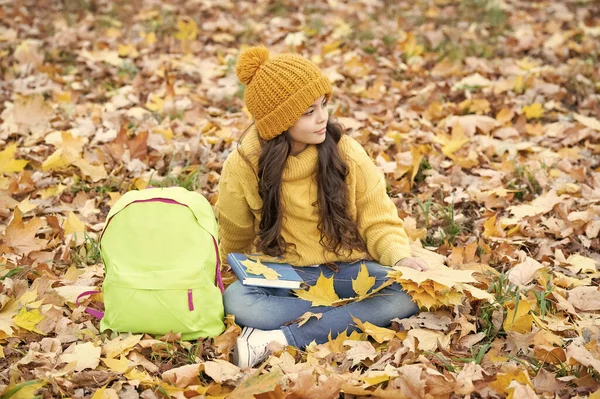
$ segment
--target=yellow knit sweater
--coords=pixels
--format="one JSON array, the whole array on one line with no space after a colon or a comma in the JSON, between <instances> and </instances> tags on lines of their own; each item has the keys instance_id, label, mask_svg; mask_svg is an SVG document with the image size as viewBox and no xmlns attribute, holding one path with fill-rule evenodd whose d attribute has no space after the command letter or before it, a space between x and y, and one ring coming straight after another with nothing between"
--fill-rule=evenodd
<instances>
[{"instance_id":1,"label":"yellow knit sweater","mask_svg":"<svg viewBox=\"0 0 600 399\"><path fill-rule=\"evenodd\" d=\"M355 251L345 257L340 257L319 245L320 233L317 227L319 217L317 207L312 205L317 199L317 187L314 177L316 171L318 152L316 146L310 145L299 154L288 158L283 172L282 197L284 216L281 233L286 242L295 244L297 254L289 253L274 261L290 263L297 266L304 266L338 261L349 262L367 258L371 258L384 265L393 265L400 259L411 256L408 238L394 204L387 194L385 179L361 145L349 136L343 136L338 145L342 156L348 165L349 173L346 179L348 190L348 213L357 224L360 233L366 243L369 254ZM225 161L219 183L219 195L215 208L218 221L221 259L226 263L226 255L233 252L257 253L253 243L256 237L261 216L262 200L259 195L256 174L235 148ZM241 149L256 169L260 152L257 129L253 126L242 140ZM273 257L264 259L273 261Z\"/></svg>"}]
</instances>

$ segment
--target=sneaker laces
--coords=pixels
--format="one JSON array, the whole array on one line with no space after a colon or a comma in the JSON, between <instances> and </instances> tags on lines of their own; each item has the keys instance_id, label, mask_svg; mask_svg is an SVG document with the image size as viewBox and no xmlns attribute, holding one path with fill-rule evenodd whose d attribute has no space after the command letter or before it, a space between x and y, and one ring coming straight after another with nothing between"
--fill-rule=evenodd
<instances>
[{"instance_id":1,"label":"sneaker laces","mask_svg":"<svg viewBox=\"0 0 600 399\"><path fill-rule=\"evenodd\" d=\"M260 362L267 358L270 352L268 348L270 342L265 342L261 344L253 345L248 341L248 344L253 353L253 354L256 359L256 363Z\"/></svg>"}]
</instances>

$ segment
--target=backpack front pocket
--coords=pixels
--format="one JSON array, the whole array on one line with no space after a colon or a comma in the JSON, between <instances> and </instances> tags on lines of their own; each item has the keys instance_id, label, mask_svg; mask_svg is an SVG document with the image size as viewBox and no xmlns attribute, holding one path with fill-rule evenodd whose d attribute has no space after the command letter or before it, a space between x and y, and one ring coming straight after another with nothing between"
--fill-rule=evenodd
<instances>
[{"instance_id":1,"label":"backpack front pocket","mask_svg":"<svg viewBox=\"0 0 600 399\"><path fill-rule=\"evenodd\" d=\"M116 331L128 331L134 333L146 333L154 335L163 335L171 331L175 333L182 332L182 339L194 339L200 337L216 336L223 331L223 312L215 312L214 309L222 309L222 299L218 287L200 287L192 289L175 289L159 290L122 287L110 284L105 287L104 295L106 312L101 324L102 330L109 329Z\"/></svg>"}]
</instances>

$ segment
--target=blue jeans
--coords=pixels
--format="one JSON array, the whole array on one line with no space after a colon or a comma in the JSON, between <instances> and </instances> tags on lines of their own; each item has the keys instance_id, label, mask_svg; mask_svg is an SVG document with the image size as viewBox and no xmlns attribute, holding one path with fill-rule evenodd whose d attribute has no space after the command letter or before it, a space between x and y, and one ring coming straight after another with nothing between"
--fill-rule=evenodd
<instances>
[{"instance_id":1,"label":"blue jeans","mask_svg":"<svg viewBox=\"0 0 600 399\"><path fill-rule=\"evenodd\" d=\"M318 344L327 342L329 333L334 338L346 329L349 333L357 329L351 316L381 327L389 326L391 319L408 317L418 312L418 306L412 301L411 297L402 290L399 284L394 283L361 302L354 302L338 307L323 306L311 307L311 302L295 297L289 289L246 286L237 281L227 288L224 294L225 313L234 315L237 323L241 325L266 330L281 329L290 345L302 348L314 340ZM314 285L321 273L327 277L334 276L334 289L340 298L352 297L356 295L352 287L352 279L356 279L362 263L366 265L370 276L377 278L373 289L385 282L389 268L372 261L358 261L351 263L336 262L339 270L335 272L323 264L318 267L294 267L307 284ZM297 323L286 326L284 324L297 319L307 311L315 313L322 313L321 319L311 318L299 328Z\"/></svg>"}]
</instances>

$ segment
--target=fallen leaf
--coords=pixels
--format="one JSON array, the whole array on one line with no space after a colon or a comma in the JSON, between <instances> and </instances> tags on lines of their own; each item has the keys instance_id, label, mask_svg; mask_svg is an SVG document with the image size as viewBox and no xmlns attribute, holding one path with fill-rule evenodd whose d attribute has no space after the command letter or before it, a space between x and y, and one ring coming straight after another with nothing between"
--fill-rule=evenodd
<instances>
[{"instance_id":1,"label":"fallen leaf","mask_svg":"<svg viewBox=\"0 0 600 399\"><path fill-rule=\"evenodd\" d=\"M309 319L313 317L317 320L320 320L323 315L322 313L318 313L306 312L304 314L299 317L298 326L299 327L303 326Z\"/></svg>"},{"instance_id":2,"label":"fallen leaf","mask_svg":"<svg viewBox=\"0 0 600 399\"><path fill-rule=\"evenodd\" d=\"M3 393L3 398L20 399L30 399L36 397L35 392L47 384L46 380L33 380L29 381L26 381L22 383L13 385L13 384L8 385Z\"/></svg>"},{"instance_id":3,"label":"fallen leaf","mask_svg":"<svg viewBox=\"0 0 600 399\"><path fill-rule=\"evenodd\" d=\"M8 337L12 336L15 325L13 318L17 314L18 308L18 303L14 300L9 298L4 295L0 295L2 306L0 310L0 330Z\"/></svg>"},{"instance_id":4,"label":"fallen leaf","mask_svg":"<svg viewBox=\"0 0 600 399\"><path fill-rule=\"evenodd\" d=\"M352 316L353 320L362 331L366 334L372 337L379 343L382 343L391 339L396 335L395 331L385 328L376 326L369 322L363 322L359 319Z\"/></svg>"},{"instance_id":5,"label":"fallen leaf","mask_svg":"<svg viewBox=\"0 0 600 399\"><path fill-rule=\"evenodd\" d=\"M591 311L600 310L600 288L595 286L580 286L582 287L577 287L568 291L568 302L572 304L576 308L582 311Z\"/></svg>"},{"instance_id":6,"label":"fallen leaf","mask_svg":"<svg viewBox=\"0 0 600 399\"><path fill-rule=\"evenodd\" d=\"M511 283L516 284L520 286L525 286L530 283L530 282L539 270L545 268L541 263L530 257L528 255L524 261L512 267L508 272L508 278Z\"/></svg>"},{"instance_id":7,"label":"fallen leaf","mask_svg":"<svg viewBox=\"0 0 600 399\"><path fill-rule=\"evenodd\" d=\"M28 163L28 161L24 160L15 160L14 156L17 150L17 146L15 143L11 143L2 151L0 151L0 174L4 173L8 173L21 172Z\"/></svg>"},{"instance_id":8,"label":"fallen leaf","mask_svg":"<svg viewBox=\"0 0 600 399\"><path fill-rule=\"evenodd\" d=\"M533 318L529 313L533 308L535 304L535 301L529 300L521 300L517 303L513 303L513 307L507 309L507 313L503 325L504 331L514 331L520 333L525 333L531 331Z\"/></svg>"},{"instance_id":9,"label":"fallen leaf","mask_svg":"<svg viewBox=\"0 0 600 399\"><path fill-rule=\"evenodd\" d=\"M120 359L107 359L101 358L102 362L112 371L114 371L120 373L126 373L129 368L129 359L123 356L122 355Z\"/></svg>"},{"instance_id":10,"label":"fallen leaf","mask_svg":"<svg viewBox=\"0 0 600 399\"><path fill-rule=\"evenodd\" d=\"M171 369L166 371L162 375L162 379L167 382L179 388L186 388L191 385L200 385L199 373L204 370L204 364L190 364Z\"/></svg>"},{"instance_id":11,"label":"fallen leaf","mask_svg":"<svg viewBox=\"0 0 600 399\"><path fill-rule=\"evenodd\" d=\"M208 361L203 364L205 373L212 378L215 382L219 383L230 382L235 382L241 378L242 374L240 368L226 361L219 359L217 359L212 361Z\"/></svg>"},{"instance_id":12,"label":"fallen leaf","mask_svg":"<svg viewBox=\"0 0 600 399\"><path fill-rule=\"evenodd\" d=\"M231 398L248 399L254 399L256 394L273 391L282 379L283 375L281 371L277 369L272 369L272 371L265 373L258 371L255 372L239 383L239 384L231 394Z\"/></svg>"},{"instance_id":13,"label":"fallen leaf","mask_svg":"<svg viewBox=\"0 0 600 399\"><path fill-rule=\"evenodd\" d=\"M74 234L82 236L86 232L85 223L80 220L75 214L74 212L69 212L68 216L63 226L64 232L65 230L65 235Z\"/></svg>"},{"instance_id":14,"label":"fallen leaf","mask_svg":"<svg viewBox=\"0 0 600 399\"><path fill-rule=\"evenodd\" d=\"M368 269L364 263L362 263L358 274L356 279L352 279L352 287L355 293L359 296L365 296L375 283L376 278L369 275Z\"/></svg>"},{"instance_id":15,"label":"fallen leaf","mask_svg":"<svg viewBox=\"0 0 600 399\"><path fill-rule=\"evenodd\" d=\"M336 301L340 299L334 290L333 277L327 278L321 273L315 285L311 286L308 290L292 290L299 298L312 302L312 306L331 306Z\"/></svg>"},{"instance_id":16,"label":"fallen leaf","mask_svg":"<svg viewBox=\"0 0 600 399\"><path fill-rule=\"evenodd\" d=\"M526 117L527 119L531 119L540 118L542 117L544 113L544 109L540 103L533 103L533 104L526 106L523 107L521 111Z\"/></svg>"},{"instance_id":17,"label":"fallen leaf","mask_svg":"<svg viewBox=\"0 0 600 399\"><path fill-rule=\"evenodd\" d=\"M43 332L35 328L39 322L43 320L45 316L41 314L40 309L34 309L28 312L25 306L19 312L13 319L15 325L21 328L43 335Z\"/></svg>"},{"instance_id":18,"label":"fallen leaf","mask_svg":"<svg viewBox=\"0 0 600 399\"><path fill-rule=\"evenodd\" d=\"M126 337L118 336L104 344L102 347L102 354L108 359L113 359L118 357L122 355L126 355L139 343L143 336L138 334L139 335L127 335Z\"/></svg>"},{"instance_id":19,"label":"fallen leaf","mask_svg":"<svg viewBox=\"0 0 600 399\"><path fill-rule=\"evenodd\" d=\"M595 130L600 131L600 121L597 119L592 117L588 117L577 113L573 113L573 118L585 126Z\"/></svg>"},{"instance_id":20,"label":"fallen leaf","mask_svg":"<svg viewBox=\"0 0 600 399\"><path fill-rule=\"evenodd\" d=\"M274 270L266 266L258 259L255 262L249 259L240 262L246 267L248 273L256 275L263 275L266 279L271 280L277 280L281 275Z\"/></svg>"},{"instance_id":21,"label":"fallen leaf","mask_svg":"<svg viewBox=\"0 0 600 399\"><path fill-rule=\"evenodd\" d=\"M369 359L373 360L377 355L376 351L372 344L368 341L359 341L348 339L343 342L343 346L348 346L351 348L345 352L346 358L352 361L353 366L358 364L364 360Z\"/></svg>"},{"instance_id":22,"label":"fallen leaf","mask_svg":"<svg viewBox=\"0 0 600 399\"><path fill-rule=\"evenodd\" d=\"M67 363L76 362L75 371L81 371L88 368L94 370L99 364L100 360L101 348L95 345L91 342L85 342L87 343L73 344L60 356L60 361Z\"/></svg>"},{"instance_id":23,"label":"fallen leaf","mask_svg":"<svg viewBox=\"0 0 600 399\"><path fill-rule=\"evenodd\" d=\"M439 347L446 350L449 346L451 337L450 336L438 331L432 331L424 329L412 329L408 331L408 337L412 337L417 339L418 343L417 348L423 351L436 351Z\"/></svg>"},{"instance_id":24,"label":"fallen leaf","mask_svg":"<svg viewBox=\"0 0 600 399\"><path fill-rule=\"evenodd\" d=\"M46 245L47 241L36 238L36 235L40 229L46 225L46 223L43 219L35 217L27 222L22 222L22 213L17 207L14 211L13 218L6 228L5 235L3 239L6 244L20 254L27 254L42 249Z\"/></svg>"}]
</instances>

